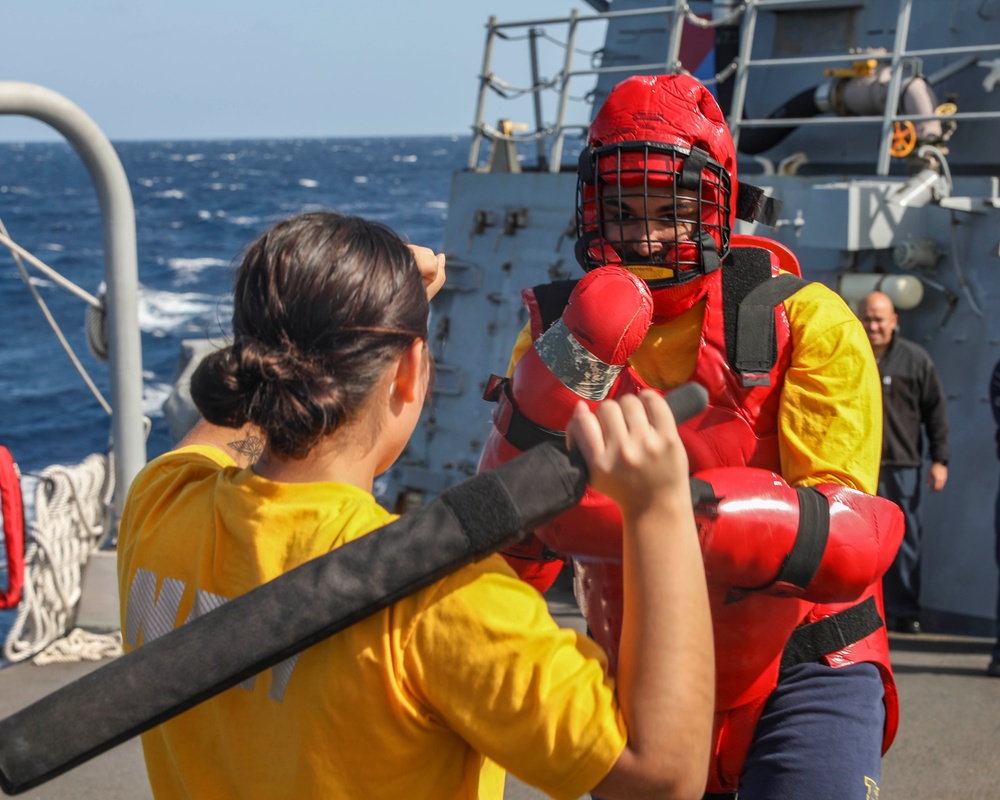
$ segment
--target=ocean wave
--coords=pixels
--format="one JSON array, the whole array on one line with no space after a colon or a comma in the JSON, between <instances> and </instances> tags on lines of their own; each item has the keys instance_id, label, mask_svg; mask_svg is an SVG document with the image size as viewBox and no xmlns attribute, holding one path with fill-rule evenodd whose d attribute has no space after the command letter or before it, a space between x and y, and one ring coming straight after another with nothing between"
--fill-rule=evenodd
<instances>
[{"instance_id":1,"label":"ocean wave","mask_svg":"<svg viewBox=\"0 0 1000 800\"><path fill-rule=\"evenodd\" d=\"M119 151L133 194L141 278L139 316L141 330L145 413L154 420L147 446L151 456L171 446L167 425L158 408L174 374L180 341L190 338L227 339L232 313L230 260L256 233L256 229L293 213L327 207L385 222L410 240L440 248L452 170L465 165L469 136L414 140L390 137L294 141L286 140L122 143ZM31 249L84 288L95 286L104 275L102 227L93 190L80 173L75 152L61 144L29 146L44 158L19 161L17 144L0 144L0 160L4 165L0 194L5 203L4 223L24 242L50 242L48 252L34 243ZM27 354L21 361L38 361L44 374L28 380L18 371L5 385L5 429L24 462L37 466L71 460L75 451L90 452L105 445L107 422L68 361L52 348L49 332L33 325L25 329ZM79 328L82 305L44 276L32 274L57 317ZM0 266L0 282L21 281L17 271ZM96 370L93 377L104 390L107 370ZM73 432L67 433L63 420L73 419Z\"/></svg>"},{"instance_id":2,"label":"ocean wave","mask_svg":"<svg viewBox=\"0 0 1000 800\"><path fill-rule=\"evenodd\" d=\"M171 292L140 286L138 308L139 325L141 330L156 337L188 333L202 333L207 330L219 330L219 321L231 318L231 301L208 294L189 292Z\"/></svg>"},{"instance_id":3,"label":"ocean wave","mask_svg":"<svg viewBox=\"0 0 1000 800\"><path fill-rule=\"evenodd\" d=\"M232 224L243 227L255 226L260 223L260 217L256 216L233 216L226 219Z\"/></svg>"},{"instance_id":4,"label":"ocean wave","mask_svg":"<svg viewBox=\"0 0 1000 800\"><path fill-rule=\"evenodd\" d=\"M222 259L210 257L184 258L176 257L167 260L167 265L170 270L175 273L179 283L193 283L201 280L200 275L204 270L216 267L229 267L229 262Z\"/></svg>"},{"instance_id":5,"label":"ocean wave","mask_svg":"<svg viewBox=\"0 0 1000 800\"><path fill-rule=\"evenodd\" d=\"M164 416L163 405L172 392L172 383L153 382L143 384L143 398L142 402L144 415L152 419ZM144 373L145 377L151 373Z\"/></svg>"}]
</instances>

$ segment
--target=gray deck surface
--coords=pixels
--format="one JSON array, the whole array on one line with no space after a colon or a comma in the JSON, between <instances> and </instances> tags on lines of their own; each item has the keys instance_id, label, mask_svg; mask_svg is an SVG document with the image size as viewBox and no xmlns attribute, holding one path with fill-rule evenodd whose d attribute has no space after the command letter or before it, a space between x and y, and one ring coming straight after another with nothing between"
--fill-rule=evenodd
<instances>
[{"instance_id":1,"label":"gray deck surface","mask_svg":"<svg viewBox=\"0 0 1000 800\"><path fill-rule=\"evenodd\" d=\"M884 760L880 800L943 800L960 797L964 800L997 800L1000 796L1000 679L985 676L991 643L988 639L934 635L906 636L893 634L891 640L892 659L901 694L902 720L896 742ZM145 800L152 797L146 780L138 738L134 739L35 789L17 796L36 800ZM82 663L41 666L23 663L0 670L0 719L96 667L101 663ZM549 601L554 615L564 624L580 627L581 623L570 596L555 591ZM505 800L541 800L545 795L509 777Z\"/></svg>"}]
</instances>

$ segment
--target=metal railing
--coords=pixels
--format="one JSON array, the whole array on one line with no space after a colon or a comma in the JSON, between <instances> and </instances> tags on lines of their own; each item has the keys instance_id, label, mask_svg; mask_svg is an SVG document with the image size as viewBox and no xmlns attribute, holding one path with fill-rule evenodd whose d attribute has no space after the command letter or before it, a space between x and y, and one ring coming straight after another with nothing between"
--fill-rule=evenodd
<instances>
[{"instance_id":1,"label":"metal railing","mask_svg":"<svg viewBox=\"0 0 1000 800\"><path fill-rule=\"evenodd\" d=\"M138 320L138 277L135 214L130 187L117 153L102 131L84 111L60 94L39 85L12 81L0 81L0 115L20 115L34 118L49 125L60 133L78 154L89 172L95 188L102 216L109 337L109 361L112 402L112 439L115 458L116 516L120 514L131 481L146 462L145 438L146 434L142 402L142 368L140 332Z\"/></svg>"},{"instance_id":2,"label":"metal railing","mask_svg":"<svg viewBox=\"0 0 1000 800\"><path fill-rule=\"evenodd\" d=\"M740 34L740 45L730 118L730 128L738 147L741 128L820 126L852 124L877 124L881 125L876 170L877 175L886 176L889 171L893 135L896 123L906 120L913 122L946 119L956 121L1000 118L1000 112L958 112L944 116L937 114L914 115L897 113L905 78L908 72L911 76L920 74L922 58L938 56L959 56L1000 51L1000 45L945 47L908 51L907 46L913 0L900 0L898 10L892 52L886 54L891 72L883 114L879 116L824 116L809 118L744 118L743 113L750 71L763 67L794 67L811 64L852 63L863 57L878 57L870 54L860 57L858 53L826 54L821 56L760 59L753 59L753 49L757 19L760 11L775 11L819 5L822 0L749 0ZM938 80L948 76L949 72L943 72Z\"/></svg>"},{"instance_id":3,"label":"metal railing","mask_svg":"<svg viewBox=\"0 0 1000 800\"><path fill-rule=\"evenodd\" d=\"M899 0L892 51L880 56L850 52L808 57L754 58L753 49L759 13L829 7L827 0L750 0L733 7L728 19L708 20L695 16L686 0L675 3L646 8L582 15L575 10L567 17L499 23L494 16L489 20L468 164L470 170L478 169L482 140L537 144L539 169L557 173L560 169L565 138L570 130L585 130L586 125L566 123L571 83L587 76L597 80L606 74L673 73L683 69L678 59L685 20L703 27L730 23L742 13L739 50L736 64L729 123L737 145L742 128L751 128L879 124L880 134L876 168L877 175L888 175L894 130L897 123L947 119L951 121L1000 119L1000 111L955 112L944 117L938 114L915 115L896 112L906 80L920 74L924 57L966 57L965 62L944 68L932 79L940 81L968 65L971 57L1000 51L1000 44L906 50L913 0ZM793 68L809 65L850 64L868 56L888 61L891 71L884 110L881 115L840 116L829 114L805 118L743 118L750 74L765 67ZM534 131L522 137L494 129L484 119L489 92L503 84L492 71L495 41L509 30L528 29L532 85L526 90L534 93ZM647 63L579 68L575 65L577 34L582 24L605 23L627 17L664 17L664 23L650 24L650 29L661 30L669 38L663 60ZM541 25L566 24L568 32L562 69L555 79L543 82L538 73L537 44ZM547 125L543 119L540 92L549 88L559 93L554 121ZM547 142L552 144L547 157L545 150Z\"/></svg>"},{"instance_id":4,"label":"metal railing","mask_svg":"<svg viewBox=\"0 0 1000 800\"><path fill-rule=\"evenodd\" d=\"M682 0L677 3L649 8L582 15L575 8L568 17L499 23L496 17L491 17L488 23L483 65L479 78L480 84L468 164L470 171L478 168L481 145L484 137L494 141L506 139L516 142L539 142L539 167L555 173L560 170L566 131L583 129L587 126L566 124L566 115L573 81L585 76L597 78L601 75L619 73L629 74L653 70L670 73L678 71L682 27L690 6ZM531 90L535 95L535 131L528 136L510 136L487 125L484 116L490 90L496 86L498 80L492 69L494 44L505 31L528 28L531 66ZM574 65L579 26L583 24L605 23L618 18L665 16L668 25L663 29L669 33L669 42L664 61L620 66L579 68ZM536 45L540 25L566 24L568 29L562 70L554 82L544 82L539 77ZM554 83L558 86L557 110L554 123L546 126L542 114L539 90ZM552 146L546 159L544 151L544 141L551 138Z\"/></svg>"}]
</instances>

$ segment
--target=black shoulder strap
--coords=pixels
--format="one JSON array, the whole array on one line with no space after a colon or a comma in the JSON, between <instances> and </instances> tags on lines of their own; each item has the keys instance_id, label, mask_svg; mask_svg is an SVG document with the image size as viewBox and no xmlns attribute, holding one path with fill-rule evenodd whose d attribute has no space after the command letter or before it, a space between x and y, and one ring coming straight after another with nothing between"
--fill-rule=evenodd
<instances>
[{"instance_id":1,"label":"black shoulder strap","mask_svg":"<svg viewBox=\"0 0 1000 800\"><path fill-rule=\"evenodd\" d=\"M532 288L541 317L543 332L549 328L554 322L560 318L567 304L574 287L578 284L578 279L567 279L536 286Z\"/></svg>"},{"instance_id":2,"label":"black shoulder strap","mask_svg":"<svg viewBox=\"0 0 1000 800\"><path fill-rule=\"evenodd\" d=\"M762 248L738 247L731 250L727 258L722 278L723 308L727 358L733 369L740 373L744 386L769 386L770 378L769 373L777 359L777 341L773 309L809 282L787 273L771 278L770 253Z\"/></svg>"}]
</instances>

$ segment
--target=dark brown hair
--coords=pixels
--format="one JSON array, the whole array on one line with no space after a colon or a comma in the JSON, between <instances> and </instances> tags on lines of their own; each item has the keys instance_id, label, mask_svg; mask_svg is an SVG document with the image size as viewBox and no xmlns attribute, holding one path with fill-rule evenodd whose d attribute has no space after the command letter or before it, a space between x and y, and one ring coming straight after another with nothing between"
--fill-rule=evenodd
<instances>
[{"instance_id":1,"label":"dark brown hair","mask_svg":"<svg viewBox=\"0 0 1000 800\"><path fill-rule=\"evenodd\" d=\"M209 423L237 428L249 423L260 427L274 453L302 459L318 440L351 419L370 393L386 365L416 339L427 337L428 304L423 283L411 252L397 234L384 225L326 210L293 216L272 226L246 249L237 273L234 292L233 343L205 358L191 378L191 397Z\"/></svg>"}]
</instances>

